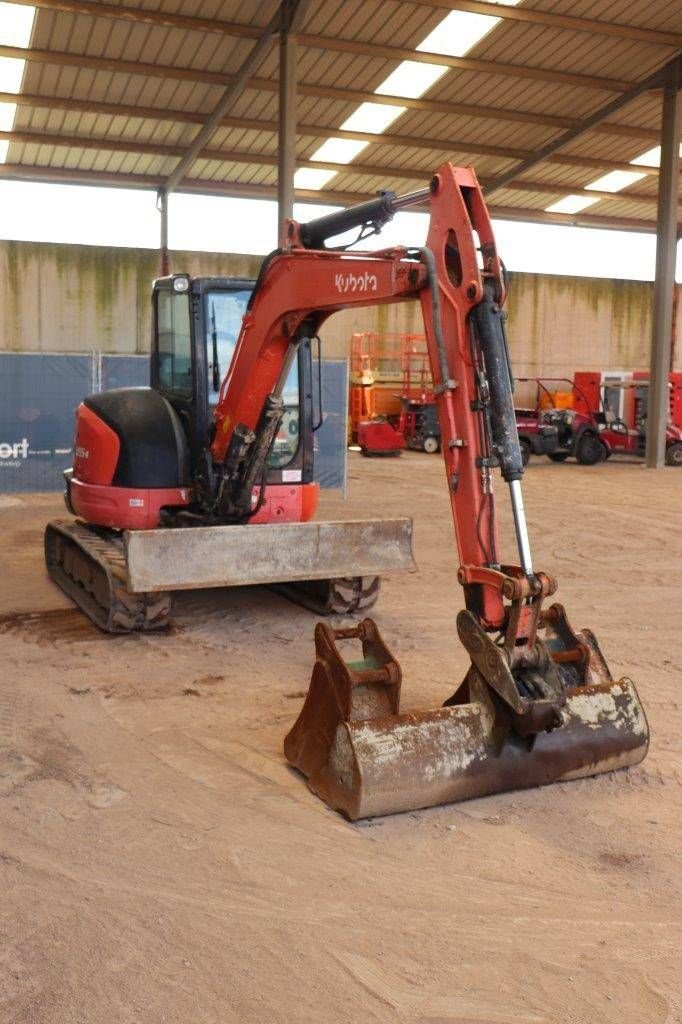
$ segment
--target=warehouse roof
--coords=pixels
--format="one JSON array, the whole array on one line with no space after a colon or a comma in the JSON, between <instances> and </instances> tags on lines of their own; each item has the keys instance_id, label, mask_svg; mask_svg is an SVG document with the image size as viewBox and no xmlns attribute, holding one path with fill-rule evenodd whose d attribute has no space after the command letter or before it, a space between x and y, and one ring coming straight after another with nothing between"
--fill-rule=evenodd
<instances>
[{"instance_id":1,"label":"warehouse roof","mask_svg":"<svg viewBox=\"0 0 682 1024\"><path fill-rule=\"evenodd\" d=\"M661 100L659 71L679 56L682 42L682 9L668 0L521 0L492 3L481 0L317 0L309 5L299 33L297 167L298 198L344 205L387 187L402 193L419 187L442 160L473 165L488 189L492 213L498 216L654 230ZM25 60L18 95L0 91L0 102L17 104L13 120L0 135L7 144L1 177L157 188L171 172L277 10L277 0L128 0L117 4L85 0L31 0L37 10L30 37L21 45L0 45L0 56ZM278 51L276 34L269 49L181 186L191 191L262 197L275 196L277 172ZM631 164L648 152L648 166Z\"/></svg>"}]
</instances>

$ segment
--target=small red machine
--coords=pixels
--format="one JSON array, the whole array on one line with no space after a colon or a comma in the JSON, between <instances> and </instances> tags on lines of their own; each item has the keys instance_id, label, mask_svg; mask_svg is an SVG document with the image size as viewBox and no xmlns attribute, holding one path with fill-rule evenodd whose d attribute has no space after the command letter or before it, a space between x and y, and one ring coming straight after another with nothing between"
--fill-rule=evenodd
<instances>
[{"instance_id":1,"label":"small red machine","mask_svg":"<svg viewBox=\"0 0 682 1024\"><path fill-rule=\"evenodd\" d=\"M351 341L351 373L350 406L351 438L366 455L395 455L405 448L432 453L440 450L440 429L432 383L432 378L425 335L416 334L384 334L365 332L352 335ZM400 415L388 412L387 401L390 397L400 404ZM392 395L390 385L400 382L400 393Z\"/></svg>"},{"instance_id":2,"label":"small red machine","mask_svg":"<svg viewBox=\"0 0 682 1024\"><path fill-rule=\"evenodd\" d=\"M351 336L350 370L351 376L349 402L351 443L358 445L365 456L397 456L406 446L404 436L392 419L377 410L376 376L378 372L380 336L374 332L358 332Z\"/></svg>"},{"instance_id":3,"label":"small red machine","mask_svg":"<svg viewBox=\"0 0 682 1024\"><path fill-rule=\"evenodd\" d=\"M591 411L578 385L566 378L517 378L517 383L534 385L535 393L533 406L515 409L517 427L525 464L532 454L547 455L551 461L562 462L573 455L581 465L594 465L605 459L605 449L599 439L600 424L597 418ZM559 407L556 399L562 394L571 400ZM557 394L556 385L568 386L568 390ZM579 400L583 401L582 408L578 408Z\"/></svg>"},{"instance_id":4,"label":"small red machine","mask_svg":"<svg viewBox=\"0 0 682 1024\"><path fill-rule=\"evenodd\" d=\"M393 426L386 418L377 418L370 420L361 420L357 426L357 443L364 456L392 456L399 455L401 451L405 449L406 443L403 434Z\"/></svg>"},{"instance_id":5,"label":"small red machine","mask_svg":"<svg viewBox=\"0 0 682 1024\"><path fill-rule=\"evenodd\" d=\"M399 428L404 437L408 448L432 454L439 451L441 438L426 339L419 335L404 335L401 356L402 372L401 413Z\"/></svg>"}]
</instances>

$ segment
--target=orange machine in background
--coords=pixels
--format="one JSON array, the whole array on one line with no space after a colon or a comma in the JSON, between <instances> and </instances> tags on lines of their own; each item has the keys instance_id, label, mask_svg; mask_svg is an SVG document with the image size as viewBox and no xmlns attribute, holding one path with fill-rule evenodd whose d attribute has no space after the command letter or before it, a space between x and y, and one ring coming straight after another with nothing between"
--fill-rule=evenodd
<instances>
[{"instance_id":1,"label":"orange machine in background","mask_svg":"<svg viewBox=\"0 0 682 1024\"><path fill-rule=\"evenodd\" d=\"M401 356L402 372L401 414L399 428L404 437L407 448L432 454L440 450L441 435L426 338L424 335L403 335Z\"/></svg>"},{"instance_id":2,"label":"orange machine in background","mask_svg":"<svg viewBox=\"0 0 682 1024\"><path fill-rule=\"evenodd\" d=\"M558 390L540 391L539 402L539 407L541 410L552 409L569 409L574 408L574 396L573 391Z\"/></svg>"},{"instance_id":3,"label":"orange machine in background","mask_svg":"<svg viewBox=\"0 0 682 1024\"><path fill-rule=\"evenodd\" d=\"M403 353L406 345L413 336L394 333L358 332L351 335L350 350L349 436L350 443L359 445L364 455L397 455L405 446L405 440L399 428L402 410L401 398L397 392L403 383Z\"/></svg>"}]
</instances>

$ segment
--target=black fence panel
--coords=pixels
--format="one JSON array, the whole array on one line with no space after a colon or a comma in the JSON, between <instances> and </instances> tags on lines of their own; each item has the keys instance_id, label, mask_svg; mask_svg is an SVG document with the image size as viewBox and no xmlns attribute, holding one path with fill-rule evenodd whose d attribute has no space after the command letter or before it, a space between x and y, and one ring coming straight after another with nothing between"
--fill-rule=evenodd
<instances>
[{"instance_id":1,"label":"black fence panel","mask_svg":"<svg viewBox=\"0 0 682 1024\"><path fill-rule=\"evenodd\" d=\"M99 390L106 391L116 388L127 387L150 386L149 358L145 356L134 356L100 355L98 363Z\"/></svg>"},{"instance_id":2,"label":"black fence panel","mask_svg":"<svg viewBox=\"0 0 682 1024\"><path fill-rule=\"evenodd\" d=\"M88 355L0 354L0 492L7 493L60 490L63 485L62 471L71 465L74 424L74 411L84 395L93 390L93 359Z\"/></svg>"}]
</instances>

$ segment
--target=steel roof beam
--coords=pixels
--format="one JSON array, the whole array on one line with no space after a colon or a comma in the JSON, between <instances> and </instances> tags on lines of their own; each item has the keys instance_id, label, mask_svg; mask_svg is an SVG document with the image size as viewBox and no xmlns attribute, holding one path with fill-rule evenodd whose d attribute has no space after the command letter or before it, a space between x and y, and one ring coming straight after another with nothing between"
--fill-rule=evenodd
<instances>
[{"instance_id":1,"label":"steel roof beam","mask_svg":"<svg viewBox=\"0 0 682 1024\"><path fill-rule=\"evenodd\" d=\"M551 27L644 41L664 46L682 47L682 34L638 26L565 15L533 9L507 7L477 0L410 0L412 2L439 9L468 11L504 19L544 25ZM17 3L70 13L82 14L126 20L155 25L207 32L253 39L258 38L261 30L256 26L167 12L120 6L108 3L97 3L92 0L13 0ZM303 39L324 39L325 48L333 48L334 39L304 34ZM303 45L318 45L306 41Z\"/></svg>"},{"instance_id":2,"label":"steel roof beam","mask_svg":"<svg viewBox=\"0 0 682 1024\"><path fill-rule=\"evenodd\" d=\"M540 67L520 65L471 57L457 57L407 48L307 33L298 33L298 43L306 47L373 57L380 60L411 61L428 64L435 64L468 71L503 75L572 85L584 88L617 92L626 91L632 83L624 80ZM81 15L131 21L158 27L174 28L248 39L257 39L263 31L256 26L159 11L153 11L85 0L17 0L17 2L35 5L45 9Z\"/></svg>"},{"instance_id":3,"label":"steel roof beam","mask_svg":"<svg viewBox=\"0 0 682 1024\"><path fill-rule=\"evenodd\" d=\"M485 144L477 140L422 138L407 135L391 134L379 135L356 131L348 131L332 127L301 123L298 127L298 135L325 139L331 136L358 140L381 146L395 146L448 153L460 151L478 155L523 160L531 156L533 151ZM4 102L45 109L71 110L117 117L124 117L192 124L204 124L205 114L168 108L142 107L60 97L0 92L0 103ZM546 163L606 170L632 170L630 162L580 156L559 152L547 158ZM277 122L225 116L220 126L276 134L278 130ZM659 135L653 130L622 126L622 131L646 144L657 141ZM119 136L104 148L114 148L114 142L126 142L125 137ZM609 125L603 124L595 127L594 132L605 132ZM657 168L647 167L647 174L658 174Z\"/></svg>"},{"instance_id":4,"label":"steel roof beam","mask_svg":"<svg viewBox=\"0 0 682 1024\"><path fill-rule=\"evenodd\" d=\"M371 102L417 110L537 125L555 129L574 129L582 123L575 119L551 115L423 98L418 99L382 94L378 96L375 92L318 85L300 84L297 90L301 96L332 99L351 104ZM137 74L147 77L199 82L230 88L235 80L234 75L200 69L117 60L45 49L0 45L0 56L16 58L38 63L82 68L113 73ZM240 91L244 89L272 92L278 92L278 81L247 76L242 82L242 75L238 74ZM638 94L645 90L638 86Z\"/></svg>"},{"instance_id":5,"label":"steel roof beam","mask_svg":"<svg viewBox=\"0 0 682 1024\"><path fill-rule=\"evenodd\" d=\"M20 164L0 164L0 179L144 189L157 192L164 179L159 176L132 174L122 174L66 168L59 168ZM657 229L654 221L635 218L583 215L550 214L536 209L497 206L491 204L491 216L501 219L596 227L652 233ZM185 179L177 191L194 194L249 198L276 199L276 187L203 179ZM348 205L376 197L370 194L323 190L317 191L296 189L296 201L315 204Z\"/></svg>"},{"instance_id":6,"label":"steel roof beam","mask_svg":"<svg viewBox=\"0 0 682 1024\"><path fill-rule=\"evenodd\" d=\"M576 126L568 130L546 145L539 148L535 154L488 183L487 196L504 187L511 181L541 163L560 149L579 138L631 102L654 85L661 85L671 65L679 63L679 55L664 68L651 75L623 95L603 106Z\"/></svg>"},{"instance_id":7,"label":"steel roof beam","mask_svg":"<svg viewBox=\"0 0 682 1024\"><path fill-rule=\"evenodd\" d=\"M86 136L58 135L17 130L7 131L0 130L0 140L27 145L44 145L74 149L119 152L165 157L182 156L185 151L184 147L151 143L99 139ZM349 165L333 162L296 159L295 168L303 168L331 170L337 173L353 173L369 177L424 182L429 178L430 169L395 167L377 164L355 163ZM542 181L513 180L506 187L513 190L561 196L578 195L596 199L610 199L625 198L629 201L652 204L656 203L656 196L630 192L612 193L604 191L585 190L582 186ZM198 159L226 163L238 163L274 167L278 167L278 155L252 151L224 149L204 149Z\"/></svg>"},{"instance_id":8,"label":"steel roof beam","mask_svg":"<svg viewBox=\"0 0 682 1024\"><path fill-rule=\"evenodd\" d=\"M279 30L281 18L281 10L279 5L275 13L236 73L230 76L230 81L226 89L202 128L187 148L185 154L163 184L163 190L167 196L175 189L185 176L220 124L222 119L246 87L251 76L261 63L270 49Z\"/></svg>"},{"instance_id":9,"label":"steel roof beam","mask_svg":"<svg viewBox=\"0 0 682 1024\"><path fill-rule=\"evenodd\" d=\"M461 150L483 155L522 160L532 155L532 151L486 144L476 140L425 138L391 133L380 135L325 126L301 123L299 127L299 135L326 138L331 136L366 141L370 144L451 152ZM108 103L94 100L33 94L0 92L0 102L15 103L19 105L48 109L73 110L117 117L125 117L193 124L204 124L205 114L168 108L147 107ZM558 153L546 159L551 163L612 169L630 169L630 163ZM655 142L659 139L657 131L629 125L615 126L616 132L610 132L611 124L601 124L592 129L598 133L621 135L638 139L645 143ZM277 134L277 121L265 121L227 116L221 120L221 126ZM649 173L657 173L657 168L648 168Z\"/></svg>"},{"instance_id":10,"label":"steel roof beam","mask_svg":"<svg viewBox=\"0 0 682 1024\"><path fill-rule=\"evenodd\" d=\"M497 219L574 227L597 228L609 230L620 230L651 234L655 232L655 225L653 221L633 218L594 214L563 214L534 209L525 209L492 204L488 207L491 212L491 216Z\"/></svg>"}]
</instances>

